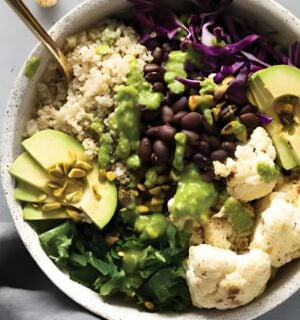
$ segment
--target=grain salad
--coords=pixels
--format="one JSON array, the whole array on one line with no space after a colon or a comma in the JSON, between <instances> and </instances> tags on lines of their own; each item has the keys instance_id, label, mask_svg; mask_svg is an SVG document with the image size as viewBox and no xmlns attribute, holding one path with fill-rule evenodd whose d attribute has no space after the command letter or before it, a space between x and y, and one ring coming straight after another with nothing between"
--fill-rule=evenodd
<instances>
[{"instance_id":1,"label":"grain salad","mask_svg":"<svg viewBox=\"0 0 300 320\"><path fill-rule=\"evenodd\" d=\"M51 260L72 279L99 293L103 300L118 295L150 312L183 311L193 307L224 310L246 305L263 293L280 267L300 257L300 99L298 89L300 85L300 47L298 41L286 49L257 31L257 26L230 14L231 0L205 1L186 1L185 12L173 11L160 1L129 0L133 5L133 16L125 20L106 19L97 26L68 37L62 48L72 66L74 76L70 84L66 83L57 64L51 61L36 88L37 94L34 117L28 121L22 143L24 151L12 164L10 172L16 180L15 198L22 203L23 219L43 228L39 236L40 243ZM27 64L24 73L31 80L39 66L39 57L33 57Z\"/></svg>"},{"instance_id":2,"label":"grain salad","mask_svg":"<svg viewBox=\"0 0 300 320\"><path fill-rule=\"evenodd\" d=\"M152 60L151 54L146 47L139 43L139 37L132 27L128 27L116 20L105 20L99 27L82 32L66 39L64 50L73 67L74 73L74 79L68 89L58 70L58 65L54 62L49 63L47 70L41 83L37 85L37 92L38 96L36 117L27 123L26 132L29 137L38 131L49 128L63 131L75 137L82 143L90 160L96 157L99 145L91 128L91 124L96 121L103 122L115 108L115 87L126 83L131 60L135 59L138 67L142 70L145 64Z\"/></svg>"}]
</instances>

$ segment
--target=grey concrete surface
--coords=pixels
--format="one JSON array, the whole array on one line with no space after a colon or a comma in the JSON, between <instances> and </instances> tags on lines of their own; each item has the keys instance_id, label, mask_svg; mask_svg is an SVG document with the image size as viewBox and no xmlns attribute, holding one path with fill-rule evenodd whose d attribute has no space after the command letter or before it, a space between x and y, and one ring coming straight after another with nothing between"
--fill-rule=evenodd
<instances>
[{"instance_id":1,"label":"grey concrete surface","mask_svg":"<svg viewBox=\"0 0 300 320\"><path fill-rule=\"evenodd\" d=\"M0 43L1 43L0 58L0 122L3 117L6 103L10 89L20 69L26 58L36 43L36 40L3 0L0 0ZM48 9L44 9L37 6L34 0L24 0L28 5L34 14L47 30L61 17L67 12L78 4L83 0L59 0L58 5L53 8ZM285 319L292 320L296 320L300 319L300 306L299 304L300 294L299 292L276 309L259 318L261 320L281 320ZM10 222L11 220L9 213L2 191L0 189L0 222ZM297 16L300 17L300 4L299 0L278 0L278 2L287 8Z\"/></svg>"}]
</instances>

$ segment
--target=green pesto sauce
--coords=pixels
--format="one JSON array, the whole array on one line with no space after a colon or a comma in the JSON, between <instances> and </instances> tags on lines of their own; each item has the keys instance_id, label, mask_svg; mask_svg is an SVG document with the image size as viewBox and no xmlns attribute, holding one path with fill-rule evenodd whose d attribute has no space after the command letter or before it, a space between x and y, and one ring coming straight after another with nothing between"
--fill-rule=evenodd
<instances>
[{"instance_id":1,"label":"green pesto sauce","mask_svg":"<svg viewBox=\"0 0 300 320\"><path fill-rule=\"evenodd\" d=\"M224 206L224 211L228 218L228 220L232 226L233 230L239 234L243 233L247 233L251 231L254 225L254 222L252 217L248 211L241 205L241 203L232 197L230 197L225 201Z\"/></svg>"},{"instance_id":2,"label":"green pesto sauce","mask_svg":"<svg viewBox=\"0 0 300 320\"><path fill-rule=\"evenodd\" d=\"M168 60L165 67L166 71L164 75L164 79L170 91L176 94L179 94L185 91L185 86L181 83L179 82L174 78L179 77L186 78L187 74L185 70L184 64L187 58L187 52L177 51L172 51L169 55Z\"/></svg>"},{"instance_id":3,"label":"green pesto sauce","mask_svg":"<svg viewBox=\"0 0 300 320\"><path fill-rule=\"evenodd\" d=\"M181 171L183 170L184 166L184 153L185 153L187 137L185 133L179 132L180 133L176 133L175 137L176 145L174 157L173 161L173 165L176 170Z\"/></svg>"},{"instance_id":4,"label":"green pesto sauce","mask_svg":"<svg viewBox=\"0 0 300 320\"><path fill-rule=\"evenodd\" d=\"M139 141L140 129L140 121L141 111L135 106L137 105L138 93L137 89L132 85L126 85L128 86L123 86L118 90L116 98L118 107L116 109L112 117L109 121L109 125L110 129L114 132L117 138L116 147L115 153L116 157L122 160L127 160L131 153L136 151L138 146Z\"/></svg>"},{"instance_id":5,"label":"green pesto sauce","mask_svg":"<svg viewBox=\"0 0 300 320\"><path fill-rule=\"evenodd\" d=\"M270 166L270 165L266 163L261 161L262 162L258 162L256 168L258 173L264 182L269 183L277 179L279 175L279 172L276 166Z\"/></svg>"},{"instance_id":6,"label":"green pesto sauce","mask_svg":"<svg viewBox=\"0 0 300 320\"><path fill-rule=\"evenodd\" d=\"M212 78L208 77L207 77L202 81L200 83L201 88L199 92L201 95L212 94L213 94L218 87L217 85Z\"/></svg>"},{"instance_id":7,"label":"green pesto sauce","mask_svg":"<svg viewBox=\"0 0 300 320\"><path fill-rule=\"evenodd\" d=\"M25 65L24 74L24 75L30 79L33 77L37 70L40 64L40 58L38 57L33 57L29 59L28 59Z\"/></svg>"},{"instance_id":8,"label":"green pesto sauce","mask_svg":"<svg viewBox=\"0 0 300 320\"><path fill-rule=\"evenodd\" d=\"M153 91L151 84L144 79L142 71L133 62L131 65L131 69L128 78L127 84L119 87L116 91L116 95L117 107L109 121L109 125L110 129L116 137L117 141L117 146L114 153L116 158L126 161L129 166L133 168L137 168L141 165L136 153L139 144L140 130L140 122L141 112L137 105L141 104L142 105L149 109L155 109L159 108L164 96L160 93Z\"/></svg>"},{"instance_id":9,"label":"green pesto sauce","mask_svg":"<svg viewBox=\"0 0 300 320\"><path fill-rule=\"evenodd\" d=\"M209 208L213 206L217 200L218 194L214 185L214 184L206 182L203 180L197 169L195 165L190 165L185 168L179 180L176 193L174 197L174 203L170 211L171 217L175 224L177 225L181 224L179 220L191 220L195 221L199 223L204 223L208 220Z\"/></svg>"}]
</instances>

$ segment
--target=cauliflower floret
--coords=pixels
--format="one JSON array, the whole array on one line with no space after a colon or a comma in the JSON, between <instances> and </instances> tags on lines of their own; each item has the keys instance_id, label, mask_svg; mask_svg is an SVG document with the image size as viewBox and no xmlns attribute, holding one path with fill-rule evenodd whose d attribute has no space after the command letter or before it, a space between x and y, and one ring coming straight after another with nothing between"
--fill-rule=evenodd
<instances>
[{"instance_id":1,"label":"cauliflower floret","mask_svg":"<svg viewBox=\"0 0 300 320\"><path fill-rule=\"evenodd\" d=\"M261 250L255 249L243 255L238 255L231 251L213 247L205 244L190 247L186 276L192 300L193 305L200 308L232 309L248 303L263 292L271 273L270 257Z\"/></svg>"},{"instance_id":2,"label":"cauliflower floret","mask_svg":"<svg viewBox=\"0 0 300 320\"><path fill-rule=\"evenodd\" d=\"M300 213L299 186L295 186L290 188L288 192L274 192L260 202L259 209L262 210L256 226L250 248L257 248L262 250L269 254L271 259L271 263L273 267L279 267L291 261L292 260L300 257ZM281 190L287 189L286 184Z\"/></svg>"},{"instance_id":3,"label":"cauliflower floret","mask_svg":"<svg viewBox=\"0 0 300 320\"><path fill-rule=\"evenodd\" d=\"M250 241L250 235L240 235L233 231L232 225L231 225L226 218L215 215L210 220L204 227L204 242L215 247L225 249L229 249L239 253L247 251Z\"/></svg>"},{"instance_id":4,"label":"cauliflower floret","mask_svg":"<svg viewBox=\"0 0 300 320\"><path fill-rule=\"evenodd\" d=\"M204 239L205 243L213 246L216 247L224 249L230 249L232 244L229 240L229 239L233 232L232 228L230 224L227 220L227 219L215 217L212 217L208 223L204 226Z\"/></svg>"},{"instance_id":5,"label":"cauliflower floret","mask_svg":"<svg viewBox=\"0 0 300 320\"><path fill-rule=\"evenodd\" d=\"M237 199L246 202L261 198L272 192L276 183L276 177L266 180L258 170L258 166L262 165L269 170L276 172L276 169L274 161L276 157L276 152L271 140L266 131L262 127L258 127L253 132L250 139L247 144L238 146L235 153L236 160L228 158L224 164L217 161L213 162L216 176L227 178L227 189L229 193Z\"/></svg>"}]
</instances>

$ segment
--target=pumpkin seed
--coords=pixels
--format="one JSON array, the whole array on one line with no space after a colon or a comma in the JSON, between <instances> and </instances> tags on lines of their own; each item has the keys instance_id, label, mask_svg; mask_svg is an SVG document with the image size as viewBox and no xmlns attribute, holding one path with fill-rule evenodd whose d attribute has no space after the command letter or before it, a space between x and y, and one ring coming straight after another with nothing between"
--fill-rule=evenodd
<instances>
[{"instance_id":1,"label":"pumpkin seed","mask_svg":"<svg viewBox=\"0 0 300 320\"><path fill-rule=\"evenodd\" d=\"M141 214L149 213L150 212L150 208L148 206L144 205L138 205L137 208L138 212Z\"/></svg>"},{"instance_id":2,"label":"pumpkin seed","mask_svg":"<svg viewBox=\"0 0 300 320\"><path fill-rule=\"evenodd\" d=\"M57 178L63 178L65 175L63 169L61 165L57 164L54 168L48 170L49 174Z\"/></svg>"},{"instance_id":3,"label":"pumpkin seed","mask_svg":"<svg viewBox=\"0 0 300 320\"><path fill-rule=\"evenodd\" d=\"M67 213L73 220L77 221L81 221L81 217L80 212L79 212L72 208L65 208L65 209Z\"/></svg>"},{"instance_id":4,"label":"pumpkin seed","mask_svg":"<svg viewBox=\"0 0 300 320\"><path fill-rule=\"evenodd\" d=\"M47 212L50 211L55 210L61 208L61 203L57 202L52 202L54 203L49 203L45 204L42 206L42 210Z\"/></svg>"},{"instance_id":5,"label":"pumpkin seed","mask_svg":"<svg viewBox=\"0 0 300 320\"><path fill-rule=\"evenodd\" d=\"M68 173L68 177L71 178L75 179L78 178L82 178L86 176L87 174L88 173L84 170L76 168L74 168Z\"/></svg>"},{"instance_id":6,"label":"pumpkin seed","mask_svg":"<svg viewBox=\"0 0 300 320\"><path fill-rule=\"evenodd\" d=\"M76 167L74 168L78 168L83 170L88 171L92 170L93 166L93 165L87 162L81 160L77 160L74 166Z\"/></svg>"}]
</instances>

